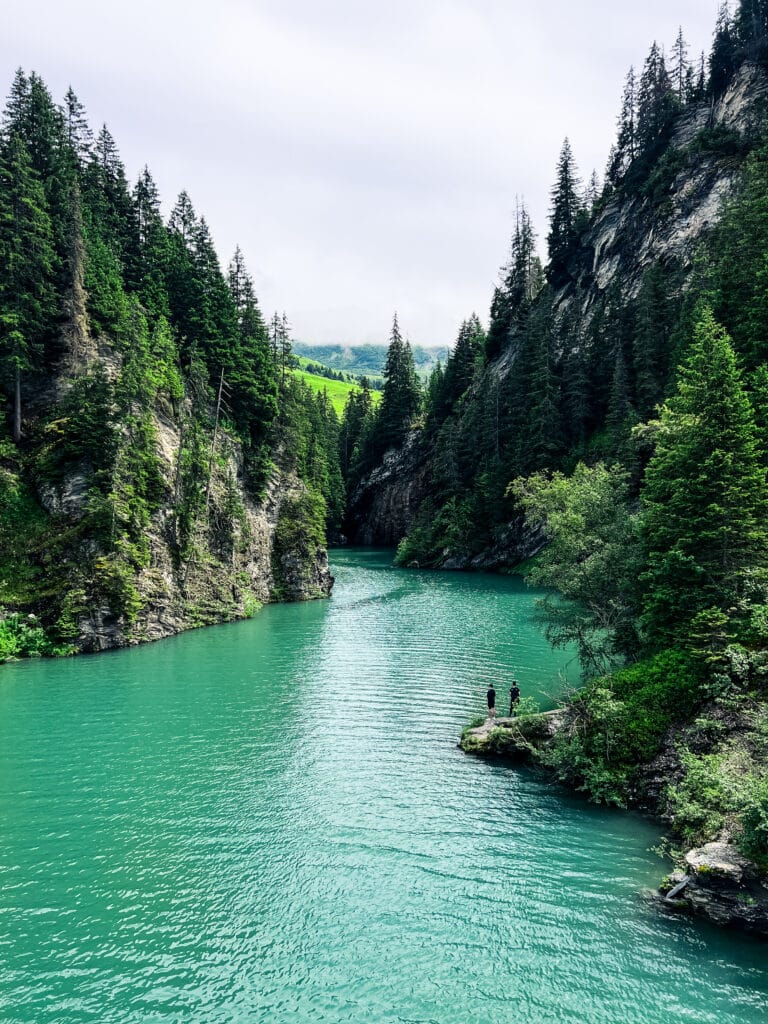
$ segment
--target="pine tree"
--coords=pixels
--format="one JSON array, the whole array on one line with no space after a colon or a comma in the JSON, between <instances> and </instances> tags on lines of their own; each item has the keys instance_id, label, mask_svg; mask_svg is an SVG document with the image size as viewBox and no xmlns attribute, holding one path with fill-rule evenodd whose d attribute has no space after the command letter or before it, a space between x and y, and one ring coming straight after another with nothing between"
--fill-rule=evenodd
<instances>
[{"instance_id":1,"label":"pine tree","mask_svg":"<svg viewBox=\"0 0 768 1024\"><path fill-rule=\"evenodd\" d=\"M631 402L628 370L622 349L620 347L617 353L606 421L607 428L615 445L620 445L628 424L632 418L634 410Z\"/></svg>"},{"instance_id":2,"label":"pine tree","mask_svg":"<svg viewBox=\"0 0 768 1024\"><path fill-rule=\"evenodd\" d=\"M28 111L30 92L30 86L29 79L20 66L16 71L9 93L3 115L3 128L6 135L16 134L23 138L29 127L28 122Z\"/></svg>"},{"instance_id":3,"label":"pine tree","mask_svg":"<svg viewBox=\"0 0 768 1024\"><path fill-rule=\"evenodd\" d=\"M693 99L699 102L703 102L706 97L707 87L707 65L705 53L701 50L699 61L699 65L695 83Z\"/></svg>"},{"instance_id":4,"label":"pine tree","mask_svg":"<svg viewBox=\"0 0 768 1024\"><path fill-rule=\"evenodd\" d=\"M664 55L658 44L654 41L645 62L637 91L637 130L638 150L649 160L654 158L665 141L674 116L674 94L666 66Z\"/></svg>"},{"instance_id":5,"label":"pine tree","mask_svg":"<svg viewBox=\"0 0 768 1024\"><path fill-rule=\"evenodd\" d=\"M709 71L708 92L713 99L719 98L725 91L729 85L735 72L737 63L736 48L736 38L730 13L728 3L724 2L720 8L718 14L713 44L709 59Z\"/></svg>"},{"instance_id":6,"label":"pine tree","mask_svg":"<svg viewBox=\"0 0 768 1024\"><path fill-rule=\"evenodd\" d=\"M634 67L630 67L625 83L619 120L619 128L617 142L612 152L608 168L608 177L614 185L618 184L637 155L638 150L637 129L637 85Z\"/></svg>"},{"instance_id":7,"label":"pine tree","mask_svg":"<svg viewBox=\"0 0 768 1024\"><path fill-rule=\"evenodd\" d=\"M632 341L638 408L641 416L646 417L650 415L665 393L672 367L669 360L670 338L673 322L669 299L667 273L661 265L655 263L644 275L637 303L637 317Z\"/></svg>"},{"instance_id":8,"label":"pine tree","mask_svg":"<svg viewBox=\"0 0 768 1024\"><path fill-rule=\"evenodd\" d=\"M403 340L396 313L393 322L384 373L384 388L378 414L376 444L382 452L399 445L403 440L420 408L421 392L414 365L411 347L408 341Z\"/></svg>"},{"instance_id":9,"label":"pine tree","mask_svg":"<svg viewBox=\"0 0 768 1024\"><path fill-rule=\"evenodd\" d=\"M570 143L567 137L563 145L558 163L556 183L551 193L550 229L548 237L549 262L547 273L549 280L554 284L562 284L568 278L568 265L577 245L583 210L582 192Z\"/></svg>"},{"instance_id":10,"label":"pine tree","mask_svg":"<svg viewBox=\"0 0 768 1024\"><path fill-rule=\"evenodd\" d=\"M191 248L194 292L192 326L201 353L208 367L212 385L218 382L222 368L227 378L230 374L236 357L237 313L220 265L209 227L205 218L201 216L192 232L192 243Z\"/></svg>"},{"instance_id":11,"label":"pine tree","mask_svg":"<svg viewBox=\"0 0 768 1024\"><path fill-rule=\"evenodd\" d=\"M565 358L563 369L563 392L564 414L567 436L570 446L578 449L586 442L591 416L589 384L586 361L582 345L576 345Z\"/></svg>"},{"instance_id":12,"label":"pine tree","mask_svg":"<svg viewBox=\"0 0 768 1024\"><path fill-rule=\"evenodd\" d=\"M269 333L272 355L276 366L278 366L280 361L281 341L281 320L279 315L276 311L270 320Z\"/></svg>"},{"instance_id":13,"label":"pine tree","mask_svg":"<svg viewBox=\"0 0 768 1024\"><path fill-rule=\"evenodd\" d=\"M439 424L453 411L456 404L470 386L485 349L486 337L478 317L473 313L469 319L464 321L460 328L454 348L446 363L445 370L436 367L429 379L426 397L426 408L429 418L433 424Z\"/></svg>"},{"instance_id":14,"label":"pine tree","mask_svg":"<svg viewBox=\"0 0 768 1024\"><path fill-rule=\"evenodd\" d=\"M715 229L711 250L716 286L715 312L718 318L727 328L740 355L746 359L750 367L768 359L768 246L768 149L758 149L748 158L734 197L725 207L720 222Z\"/></svg>"},{"instance_id":15,"label":"pine tree","mask_svg":"<svg viewBox=\"0 0 768 1024\"><path fill-rule=\"evenodd\" d=\"M109 247L118 260L127 259L136 236L135 211L124 168L114 138L104 124L98 135L88 164L83 175L83 204L91 212L91 225L105 245Z\"/></svg>"},{"instance_id":16,"label":"pine tree","mask_svg":"<svg viewBox=\"0 0 768 1024\"><path fill-rule=\"evenodd\" d=\"M146 165L138 179L133 191L136 234L126 258L126 273L129 283L138 293L145 307L152 317L170 318L170 312L166 278L169 257L168 234L161 216L159 192Z\"/></svg>"},{"instance_id":17,"label":"pine tree","mask_svg":"<svg viewBox=\"0 0 768 1024\"><path fill-rule=\"evenodd\" d=\"M19 135L13 135L3 147L0 156L0 303L0 361L4 370L3 377L11 384L13 397L13 437L18 444L22 435L22 410L23 378L27 373L41 368L45 336L50 329L55 303L54 279L57 267L51 224L42 183L34 170L28 149Z\"/></svg>"},{"instance_id":18,"label":"pine tree","mask_svg":"<svg viewBox=\"0 0 768 1024\"><path fill-rule=\"evenodd\" d=\"M600 181L597 171L593 170L585 191L585 204L587 212L591 215L595 210L598 201L602 192Z\"/></svg>"},{"instance_id":19,"label":"pine tree","mask_svg":"<svg viewBox=\"0 0 768 1024\"><path fill-rule=\"evenodd\" d=\"M671 82L678 104L683 107L687 100L687 86L689 79L688 46L683 34L682 26L680 27L672 52L673 62L671 70Z\"/></svg>"},{"instance_id":20,"label":"pine tree","mask_svg":"<svg viewBox=\"0 0 768 1024\"><path fill-rule=\"evenodd\" d=\"M285 387L286 374L290 364L292 350L291 335L291 329L285 310L280 321L279 350L279 355L281 375L281 386Z\"/></svg>"},{"instance_id":21,"label":"pine tree","mask_svg":"<svg viewBox=\"0 0 768 1024\"><path fill-rule=\"evenodd\" d=\"M536 310L530 325L525 364L525 397L514 404L527 406L528 412L520 470L526 473L535 469L554 466L563 451L564 443L562 416L562 394L555 361L553 324L550 311L542 307Z\"/></svg>"},{"instance_id":22,"label":"pine tree","mask_svg":"<svg viewBox=\"0 0 768 1024\"><path fill-rule=\"evenodd\" d=\"M339 454L342 473L345 480L349 479L354 464L355 456L359 457L359 445L364 428L369 421L373 411L373 402L368 379L364 376L360 381L360 387L350 392L345 405L339 436Z\"/></svg>"},{"instance_id":23,"label":"pine tree","mask_svg":"<svg viewBox=\"0 0 768 1024\"><path fill-rule=\"evenodd\" d=\"M88 123L85 109L70 85L65 95L63 110L65 127L66 140L79 165L84 166L92 154L94 142L93 134Z\"/></svg>"},{"instance_id":24,"label":"pine tree","mask_svg":"<svg viewBox=\"0 0 768 1024\"><path fill-rule=\"evenodd\" d=\"M509 342L512 330L523 326L532 302L543 285L543 272L536 248L536 235L525 202L519 201L516 207L515 228L512 239L509 262L501 269L499 286L495 289L491 308L490 324L486 344L486 352L489 359L498 356L506 347Z\"/></svg>"},{"instance_id":25,"label":"pine tree","mask_svg":"<svg viewBox=\"0 0 768 1024\"><path fill-rule=\"evenodd\" d=\"M257 301L251 276L248 272L242 252L238 246L228 269L227 282L237 312L238 342L236 352L230 362L229 381L231 392L231 407L240 428L254 446L264 441L268 428L277 414L278 381L276 364L273 359L268 336Z\"/></svg>"},{"instance_id":26,"label":"pine tree","mask_svg":"<svg viewBox=\"0 0 768 1024\"><path fill-rule=\"evenodd\" d=\"M758 446L762 453L764 466L768 466L768 365L761 363L751 375L749 382L750 386L750 397L757 433Z\"/></svg>"},{"instance_id":27,"label":"pine tree","mask_svg":"<svg viewBox=\"0 0 768 1024\"><path fill-rule=\"evenodd\" d=\"M179 195L169 218L169 230L178 235L185 244L191 244L197 224L197 216L190 198L186 191L182 191Z\"/></svg>"},{"instance_id":28,"label":"pine tree","mask_svg":"<svg viewBox=\"0 0 768 1024\"><path fill-rule=\"evenodd\" d=\"M644 577L644 618L650 641L661 646L683 639L696 616L715 608L726 614L743 598L750 573L768 564L768 490L752 410L729 338L708 308L702 310L689 356L679 371L678 391L664 410L656 449L647 470L643 494L643 529L649 567Z\"/></svg>"},{"instance_id":29,"label":"pine tree","mask_svg":"<svg viewBox=\"0 0 768 1024\"><path fill-rule=\"evenodd\" d=\"M86 365L93 354L88 321L85 282L85 265L86 259L84 233L79 188L75 185L73 189L71 201L71 217L66 265L66 286L64 294L64 322L62 330L66 360L70 369L81 368Z\"/></svg>"},{"instance_id":30,"label":"pine tree","mask_svg":"<svg viewBox=\"0 0 768 1024\"><path fill-rule=\"evenodd\" d=\"M752 59L764 57L766 50L766 43L768 35L768 0L740 0L733 24L735 35L744 53Z\"/></svg>"}]
</instances>

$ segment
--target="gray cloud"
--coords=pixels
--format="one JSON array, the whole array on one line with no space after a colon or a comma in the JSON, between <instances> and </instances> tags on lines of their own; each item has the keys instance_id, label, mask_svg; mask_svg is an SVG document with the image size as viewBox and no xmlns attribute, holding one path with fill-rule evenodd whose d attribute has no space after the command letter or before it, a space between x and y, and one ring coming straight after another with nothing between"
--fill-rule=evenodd
<instances>
[{"instance_id":1,"label":"gray cloud","mask_svg":"<svg viewBox=\"0 0 768 1024\"><path fill-rule=\"evenodd\" d=\"M136 0L130 4L75 0L65 3L5 0L0 60L8 84L17 65L38 71L58 97L71 82L95 123L108 122L132 176L148 162L168 206L184 187L211 225L224 260L240 242L256 278L264 311L287 309L298 338L321 341L385 341L394 308L413 341L430 344L452 342L459 322L473 310L485 317L495 274L507 251L516 194L525 196L542 240L546 232L548 194L562 138L570 135L583 174L603 168L613 135L623 78L630 63L641 64L653 38L670 46L681 23L695 52L709 45L718 0L649 0L637 8L604 0L552 1L535 5L507 0L391 0L387 5L345 0L220 0L216 3Z\"/></svg>"}]
</instances>

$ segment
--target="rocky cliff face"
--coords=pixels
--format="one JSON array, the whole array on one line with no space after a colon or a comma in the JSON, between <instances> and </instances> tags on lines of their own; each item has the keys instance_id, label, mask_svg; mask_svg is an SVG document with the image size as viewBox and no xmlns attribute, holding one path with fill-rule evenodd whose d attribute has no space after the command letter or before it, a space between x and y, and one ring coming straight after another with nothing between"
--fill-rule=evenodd
<instances>
[{"instance_id":1,"label":"rocky cliff face","mask_svg":"<svg viewBox=\"0 0 768 1024\"><path fill-rule=\"evenodd\" d=\"M248 484L242 443L224 428L200 443L208 484L196 482L197 498L187 525L187 540L180 541L185 465L189 454L187 433L192 429L188 398L176 404L160 398L151 409L151 430L161 495L145 529L145 554L142 564L134 564L122 589L131 592L128 602L109 576L113 559L93 530L93 468L84 462L54 482L32 479L31 485L64 562L71 563L64 602L73 608L70 642L78 651L93 652L159 639L195 627L249 617L268 601L298 601L328 597L333 585L326 550L317 529L309 529L303 511L310 493L279 447L274 450L266 482L256 497ZM30 407L30 433L36 417L43 418L53 403L61 400L80 376L102 367L113 381L121 370L120 359L105 341L75 365L70 361L41 387ZM126 432L119 443L127 447L131 440Z\"/></svg>"},{"instance_id":2,"label":"rocky cliff face","mask_svg":"<svg viewBox=\"0 0 768 1024\"><path fill-rule=\"evenodd\" d=\"M361 482L348 498L348 518L350 525L350 539L352 543L368 546L395 546L407 532L418 509L429 493L429 476L428 453L418 432L413 432L408 438L402 449L389 451L376 469Z\"/></svg>"},{"instance_id":3,"label":"rocky cliff face","mask_svg":"<svg viewBox=\"0 0 768 1024\"><path fill-rule=\"evenodd\" d=\"M717 103L687 110L678 119L670 145L641 195L618 194L603 204L582 239L568 283L542 300L551 304L554 350L560 357L586 344L594 316L606 305L608 292L628 300L637 298L646 270L659 263L675 269L683 290L693 270L697 249L716 221L725 199L730 195L745 158L764 124L768 93L768 80L763 69L749 63L743 65L728 90ZM409 531L420 506L429 493L430 467L434 454L420 432L413 433L402 450L388 453L384 460L351 494L348 509L349 533L354 542L395 545ZM451 569L495 569L515 565L535 552L538 540L521 533L522 520L513 519L497 532L496 542L481 554L465 557L447 553L441 567ZM486 379L475 383L475 392L487 391L488 378L498 384L515 373L520 347L513 338L501 356L486 368Z\"/></svg>"},{"instance_id":4,"label":"rocky cliff face","mask_svg":"<svg viewBox=\"0 0 768 1024\"><path fill-rule=\"evenodd\" d=\"M587 316L599 303L600 296L612 285L618 285L627 301L638 296L644 272L655 263L675 265L690 273L701 238L716 222L724 200L730 194L744 158L764 120L768 86L765 70L748 62L738 72L728 90L714 106L704 105L687 111L679 118L666 155L666 165L660 167L652 194L628 199L623 195L608 201L585 236L575 283L561 289L554 302L560 316L575 308Z\"/></svg>"}]
</instances>

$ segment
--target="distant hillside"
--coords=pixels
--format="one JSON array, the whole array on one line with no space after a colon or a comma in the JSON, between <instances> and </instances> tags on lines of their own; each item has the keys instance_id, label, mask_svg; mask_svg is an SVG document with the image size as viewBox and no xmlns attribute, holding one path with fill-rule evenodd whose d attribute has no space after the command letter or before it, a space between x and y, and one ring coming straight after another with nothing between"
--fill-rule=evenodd
<instances>
[{"instance_id":1,"label":"distant hillside","mask_svg":"<svg viewBox=\"0 0 768 1024\"><path fill-rule=\"evenodd\" d=\"M315 345L294 341L292 347L295 354L322 364L336 370L341 370L359 376L381 376L387 356L387 344L377 345L370 344L349 346L337 345ZM446 346L431 348L413 346L413 353L415 366L420 376L426 376L439 359L443 364L450 353L450 348Z\"/></svg>"},{"instance_id":2,"label":"distant hillside","mask_svg":"<svg viewBox=\"0 0 768 1024\"><path fill-rule=\"evenodd\" d=\"M293 375L302 380L315 394L326 392L337 415L341 418L348 397L351 392L360 390L354 381L341 381L330 379L324 376L310 372L300 367L292 370ZM373 390L373 402L375 406L380 399L380 392Z\"/></svg>"}]
</instances>

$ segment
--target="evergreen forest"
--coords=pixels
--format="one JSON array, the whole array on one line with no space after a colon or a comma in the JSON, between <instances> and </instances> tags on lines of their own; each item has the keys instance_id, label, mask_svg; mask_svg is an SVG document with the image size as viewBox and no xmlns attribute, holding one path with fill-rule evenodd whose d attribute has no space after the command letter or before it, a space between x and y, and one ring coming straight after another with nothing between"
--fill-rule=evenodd
<instances>
[{"instance_id":1,"label":"evergreen forest","mask_svg":"<svg viewBox=\"0 0 768 1024\"><path fill-rule=\"evenodd\" d=\"M344 497L337 452L339 423L326 394L313 392L291 373L291 333L285 314L264 319L243 254L238 247L226 269L220 265L209 227L184 191L164 219L156 186L147 166L131 185L107 125L94 132L73 89L57 104L41 77L19 69L11 85L0 129L0 381L6 408L0 435L0 636L0 657L69 650L79 640L84 622L106 608L127 634L152 602L136 583L153 568L149 526L156 523L172 560L168 571L187 604L193 575L202 576L213 546L223 564L232 560L226 546L249 547L244 501L258 504L277 468L303 482L301 497L285 502L277 540L310 556L339 527ZM192 622L217 621L236 613L222 601L193 609ZM175 452L162 462L160 433L173 427ZM241 612L257 602L234 572Z\"/></svg>"}]
</instances>

